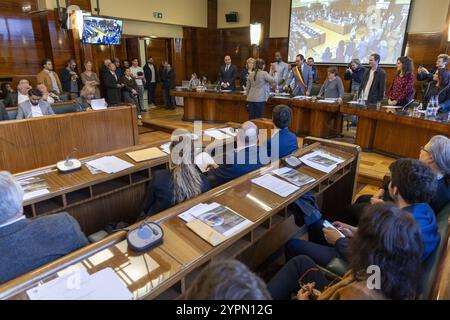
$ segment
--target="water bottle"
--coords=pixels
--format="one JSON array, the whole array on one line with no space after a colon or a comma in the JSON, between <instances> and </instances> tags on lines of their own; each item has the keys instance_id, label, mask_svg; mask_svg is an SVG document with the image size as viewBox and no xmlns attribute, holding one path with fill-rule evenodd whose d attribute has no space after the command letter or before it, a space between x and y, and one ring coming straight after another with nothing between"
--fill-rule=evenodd
<instances>
[{"instance_id":1,"label":"water bottle","mask_svg":"<svg viewBox=\"0 0 450 320\"><path fill-rule=\"evenodd\" d=\"M429 101L427 105L425 116L428 118L432 117L433 115L433 111L435 102L434 100L434 96L432 96Z\"/></svg>"},{"instance_id":2,"label":"water bottle","mask_svg":"<svg viewBox=\"0 0 450 320\"><path fill-rule=\"evenodd\" d=\"M436 117L438 113L440 107L439 102L439 100L437 96L436 96L434 100L433 116L434 117Z\"/></svg>"}]
</instances>

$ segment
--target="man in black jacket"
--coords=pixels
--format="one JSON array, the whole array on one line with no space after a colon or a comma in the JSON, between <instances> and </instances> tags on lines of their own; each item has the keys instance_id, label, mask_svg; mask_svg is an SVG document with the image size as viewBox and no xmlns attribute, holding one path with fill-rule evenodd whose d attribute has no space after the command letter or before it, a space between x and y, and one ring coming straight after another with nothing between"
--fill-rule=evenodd
<instances>
[{"instance_id":1,"label":"man in black jacket","mask_svg":"<svg viewBox=\"0 0 450 320\"><path fill-rule=\"evenodd\" d=\"M440 54L437 59L436 63L436 67L435 67L429 71L424 67L421 65L418 70L417 79L419 81L433 82L433 76L439 68L440 69L446 69L449 60L449 56L446 54Z\"/></svg>"},{"instance_id":2,"label":"man in black jacket","mask_svg":"<svg viewBox=\"0 0 450 320\"><path fill-rule=\"evenodd\" d=\"M148 95L148 104L151 110L155 108L155 103L154 98L157 84L159 81L159 76L158 72L154 63L153 57L150 56L147 63L143 68L146 81L146 87Z\"/></svg>"},{"instance_id":3,"label":"man in black jacket","mask_svg":"<svg viewBox=\"0 0 450 320\"><path fill-rule=\"evenodd\" d=\"M379 67L380 59L380 55L375 53L369 56L369 64L370 68L365 71L361 85L358 92L358 97L362 97L362 99L371 105L381 103L384 97L386 86L386 74L384 70Z\"/></svg>"},{"instance_id":4,"label":"man in black jacket","mask_svg":"<svg viewBox=\"0 0 450 320\"><path fill-rule=\"evenodd\" d=\"M175 88L176 82L176 77L175 72L172 68L170 64L166 64L165 69L165 70L162 74L162 80L161 78L164 97L165 108L168 109L173 109L175 108L174 97L170 96L170 90Z\"/></svg>"},{"instance_id":5,"label":"man in black jacket","mask_svg":"<svg viewBox=\"0 0 450 320\"><path fill-rule=\"evenodd\" d=\"M121 102L121 88L124 87L116 73L116 68L115 64L111 62L108 66L109 71L104 73L104 84L106 91L106 100L109 106L120 104Z\"/></svg>"},{"instance_id":6,"label":"man in black jacket","mask_svg":"<svg viewBox=\"0 0 450 320\"><path fill-rule=\"evenodd\" d=\"M222 66L219 73L219 79L222 89L226 90L230 90L234 91L236 89L235 85L235 81L237 76L237 68L235 65L231 64L231 57L227 55L224 59L225 65Z\"/></svg>"},{"instance_id":7,"label":"man in black jacket","mask_svg":"<svg viewBox=\"0 0 450 320\"><path fill-rule=\"evenodd\" d=\"M63 91L71 94L77 96L79 95L80 78L76 72L76 67L77 67L76 63L74 59L71 59L67 61L66 66L67 67L60 71L60 78Z\"/></svg>"}]
</instances>

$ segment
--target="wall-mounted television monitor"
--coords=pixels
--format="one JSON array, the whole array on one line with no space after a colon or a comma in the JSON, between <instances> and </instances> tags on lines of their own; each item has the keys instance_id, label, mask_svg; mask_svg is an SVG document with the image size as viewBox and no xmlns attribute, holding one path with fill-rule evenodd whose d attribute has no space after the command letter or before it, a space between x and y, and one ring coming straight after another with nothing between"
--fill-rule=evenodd
<instances>
[{"instance_id":1,"label":"wall-mounted television monitor","mask_svg":"<svg viewBox=\"0 0 450 320\"><path fill-rule=\"evenodd\" d=\"M123 22L120 20L111 19L96 17L88 16L84 16L82 42L88 44L111 45L116 45L121 44L122 33L123 27Z\"/></svg>"},{"instance_id":2,"label":"wall-mounted television monitor","mask_svg":"<svg viewBox=\"0 0 450 320\"><path fill-rule=\"evenodd\" d=\"M313 57L316 62L327 64L348 64L352 58L359 58L363 63L367 63L370 54L377 53L381 55L381 64L388 65L395 64L398 57L402 55L412 0L292 0L291 7L289 42L289 61L295 61L296 55L301 54L306 57Z\"/></svg>"}]
</instances>

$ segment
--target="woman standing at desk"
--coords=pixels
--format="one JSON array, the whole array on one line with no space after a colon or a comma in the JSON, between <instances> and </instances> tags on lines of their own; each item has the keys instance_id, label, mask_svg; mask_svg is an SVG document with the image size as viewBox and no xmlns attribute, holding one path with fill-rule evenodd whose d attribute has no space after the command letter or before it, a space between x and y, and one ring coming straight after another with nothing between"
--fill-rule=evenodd
<instances>
[{"instance_id":1,"label":"woman standing at desk","mask_svg":"<svg viewBox=\"0 0 450 320\"><path fill-rule=\"evenodd\" d=\"M344 95L344 87L342 81L338 75L338 71L336 67L329 67L327 71L327 79L324 83L317 97L332 98L337 99L337 102L341 103Z\"/></svg>"},{"instance_id":2,"label":"woman standing at desk","mask_svg":"<svg viewBox=\"0 0 450 320\"><path fill-rule=\"evenodd\" d=\"M400 106L405 106L413 100L414 92L414 85L413 64L412 60L406 56L402 56L397 59L397 73L394 78L391 86L387 93L388 99L389 97L388 103L389 105Z\"/></svg>"},{"instance_id":3,"label":"woman standing at desk","mask_svg":"<svg viewBox=\"0 0 450 320\"><path fill-rule=\"evenodd\" d=\"M247 85L248 77L249 73L253 71L255 66L255 59L253 58L249 58L248 60L247 58L246 64L241 73L240 78L240 84L242 88L242 90L245 90Z\"/></svg>"},{"instance_id":4,"label":"woman standing at desk","mask_svg":"<svg viewBox=\"0 0 450 320\"><path fill-rule=\"evenodd\" d=\"M264 108L265 104L269 97L270 93L270 85L276 85L276 81L274 77L270 76L268 72L265 71L265 61L261 59L257 59L255 63L255 69L248 76L247 85L246 89L248 106L249 116L249 120L260 118L263 116ZM272 74L277 73L272 64Z\"/></svg>"}]
</instances>

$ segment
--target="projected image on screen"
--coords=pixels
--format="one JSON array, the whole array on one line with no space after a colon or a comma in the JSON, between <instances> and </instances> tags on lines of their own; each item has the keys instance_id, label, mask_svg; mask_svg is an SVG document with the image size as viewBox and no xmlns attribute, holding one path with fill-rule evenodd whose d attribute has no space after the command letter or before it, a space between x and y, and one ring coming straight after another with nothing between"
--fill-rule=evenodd
<instances>
[{"instance_id":1,"label":"projected image on screen","mask_svg":"<svg viewBox=\"0 0 450 320\"><path fill-rule=\"evenodd\" d=\"M395 64L396 60L401 54L411 1L407 0L292 0L292 5L289 44L289 61L295 61L296 55L300 53L307 57L313 57L317 62L326 63L339 63L346 64L350 62L352 58L358 58L364 63L368 63L368 56L375 52L380 54L382 64Z\"/></svg>"},{"instance_id":2,"label":"projected image on screen","mask_svg":"<svg viewBox=\"0 0 450 320\"><path fill-rule=\"evenodd\" d=\"M120 20L108 19L95 17L85 16L84 18L83 33L82 40L84 43L95 44L106 44L116 45L121 43L122 31L122 21Z\"/></svg>"}]
</instances>

